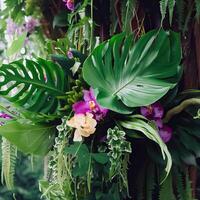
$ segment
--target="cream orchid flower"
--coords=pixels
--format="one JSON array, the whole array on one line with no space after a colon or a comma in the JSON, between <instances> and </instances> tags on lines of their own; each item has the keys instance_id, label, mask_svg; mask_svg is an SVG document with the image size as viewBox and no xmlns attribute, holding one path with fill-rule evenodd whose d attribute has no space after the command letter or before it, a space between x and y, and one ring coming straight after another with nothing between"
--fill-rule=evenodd
<instances>
[{"instance_id":1,"label":"cream orchid flower","mask_svg":"<svg viewBox=\"0 0 200 200\"><path fill-rule=\"evenodd\" d=\"M74 135L74 141L82 141L82 137L88 137L96 131L96 128L95 128L97 124L96 120L94 119L92 114L90 113L86 113L86 115L84 114L75 114L68 122L67 120L67 125L71 127L76 128Z\"/></svg>"}]
</instances>

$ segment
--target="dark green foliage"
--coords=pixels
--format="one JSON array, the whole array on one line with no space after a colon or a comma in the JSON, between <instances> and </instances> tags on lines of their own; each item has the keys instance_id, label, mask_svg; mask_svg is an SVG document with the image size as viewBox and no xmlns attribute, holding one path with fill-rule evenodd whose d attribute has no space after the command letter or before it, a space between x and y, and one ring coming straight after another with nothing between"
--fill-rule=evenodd
<instances>
[{"instance_id":1,"label":"dark green foliage","mask_svg":"<svg viewBox=\"0 0 200 200\"><path fill-rule=\"evenodd\" d=\"M200 107L200 103L199 98L200 94L198 90L189 90L182 93L175 98L172 103L169 107L172 108L169 112L171 116L169 120L170 125L173 127L173 136L171 140L168 145L169 150L172 154L173 160L176 164L180 165L183 163L196 166L197 165L196 160L200 155L200 128L199 130L200 123L199 119L194 117L198 114L197 112Z\"/></svg>"},{"instance_id":2,"label":"dark green foliage","mask_svg":"<svg viewBox=\"0 0 200 200\"><path fill-rule=\"evenodd\" d=\"M180 31L182 29L183 29L185 18L185 1L181 0L176 0L176 5L177 9L178 21Z\"/></svg>"},{"instance_id":3,"label":"dark green foliage","mask_svg":"<svg viewBox=\"0 0 200 200\"><path fill-rule=\"evenodd\" d=\"M200 16L200 1L199 0L195 0L196 12L196 14L197 20Z\"/></svg>"},{"instance_id":4,"label":"dark green foliage","mask_svg":"<svg viewBox=\"0 0 200 200\"><path fill-rule=\"evenodd\" d=\"M165 179L171 170L172 162L171 156L168 149L166 145L162 140L159 135L157 129L156 130L154 125L153 127L152 125L147 119L140 115L133 115L128 117L124 120L119 122L122 127L129 130L133 130L139 132L139 134L143 134L145 136L149 139L156 143L159 147L161 151L161 154L164 161L165 159L165 166L166 164L165 170L166 174ZM134 134L135 133L130 133L129 136L132 137L132 134L134 138ZM157 154L156 156L158 156Z\"/></svg>"},{"instance_id":5,"label":"dark green foliage","mask_svg":"<svg viewBox=\"0 0 200 200\"><path fill-rule=\"evenodd\" d=\"M173 189L172 176L172 175L171 172L165 182L161 185L160 195L160 199L163 200L176 200L174 194ZM182 185L182 180L181 183Z\"/></svg>"},{"instance_id":6,"label":"dark green foliage","mask_svg":"<svg viewBox=\"0 0 200 200\"><path fill-rule=\"evenodd\" d=\"M38 180L42 175L42 159L38 158L33 158L33 167L32 169L30 157L25 156L18 152L18 156L15 169L16 173L15 174L15 186L13 190L9 191L4 185L0 185L0 200L14 200L13 195L14 194L17 200L40 200L41 193L39 192L38 185ZM1 162L0 165L1 167Z\"/></svg>"}]
</instances>

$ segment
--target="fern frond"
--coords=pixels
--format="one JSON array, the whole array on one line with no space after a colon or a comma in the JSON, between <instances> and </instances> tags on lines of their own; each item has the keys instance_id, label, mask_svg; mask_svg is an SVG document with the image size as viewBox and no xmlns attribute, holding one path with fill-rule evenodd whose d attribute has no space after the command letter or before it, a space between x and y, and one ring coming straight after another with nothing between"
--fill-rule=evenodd
<instances>
[{"instance_id":1,"label":"fern frond","mask_svg":"<svg viewBox=\"0 0 200 200\"><path fill-rule=\"evenodd\" d=\"M183 26L185 19L184 8L185 10L185 2L182 0L176 0L177 13L178 17L179 29L182 29L183 27Z\"/></svg>"},{"instance_id":2,"label":"fern frond","mask_svg":"<svg viewBox=\"0 0 200 200\"><path fill-rule=\"evenodd\" d=\"M169 0L168 3L169 17L170 25L172 25L172 21L173 17L174 9L176 3L175 0Z\"/></svg>"},{"instance_id":3,"label":"fern frond","mask_svg":"<svg viewBox=\"0 0 200 200\"><path fill-rule=\"evenodd\" d=\"M196 14L197 20L200 16L200 1L199 0L195 0Z\"/></svg>"},{"instance_id":4,"label":"fern frond","mask_svg":"<svg viewBox=\"0 0 200 200\"><path fill-rule=\"evenodd\" d=\"M153 195L156 184L155 171L155 165L152 163L150 163L147 168L146 181L146 200L152 200Z\"/></svg>"},{"instance_id":5,"label":"fern frond","mask_svg":"<svg viewBox=\"0 0 200 200\"><path fill-rule=\"evenodd\" d=\"M179 172L181 171L177 169L174 170L175 174L174 173L175 177L175 182L177 195L177 199L180 200L187 200L185 196L184 186L185 182L184 177L182 173L183 172Z\"/></svg>"},{"instance_id":6,"label":"fern frond","mask_svg":"<svg viewBox=\"0 0 200 200\"><path fill-rule=\"evenodd\" d=\"M162 24L164 19L165 19L167 13L167 9L168 7L169 17L169 21L171 26L173 17L174 9L176 2L175 0L160 0L160 4L161 20L161 26Z\"/></svg>"},{"instance_id":7,"label":"fern frond","mask_svg":"<svg viewBox=\"0 0 200 200\"><path fill-rule=\"evenodd\" d=\"M116 21L117 16L115 11L115 7L114 6L110 6L110 30L109 31L110 35L111 35L115 34L117 27L117 19ZM116 0L110 0L110 5L114 5Z\"/></svg>"},{"instance_id":8,"label":"fern frond","mask_svg":"<svg viewBox=\"0 0 200 200\"><path fill-rule=\"evenodd\" d=\"M160 0L160 5L161 19L161 25L162 25L164 18L165 20L168 5L168 1L170 0Z\"/></svg>"},{"instance_id":9,"label":"fern frond","mask_svg":"<svg viewBox=\"0 0 200 200\"><path fill-rule=\"evenodd\" d=\"M135 16L135 12L137 3L137 0L124 0L122 3L122 12L121 14L122 16L123 30L128 33L131 33L131 22L134 16Z\"/></svg>"},{"instance_id":10,"label":"fern frond","mask_svg":"<svg viewBox=\"0 0 200 200\"><path fill-rule=\"evenodd\" d=\"M168 177L162 185L161 187L160 194L160 199L163 200L175 200L175 198L173 190L172 181L172 174L170 173Z\"/></svg>"},{"instance_id":11,"label":"fern frond","mask_svg":"<svg viewBox=\"0 0 200 200\"><path fill-rule=\"evenodd\" d=\"M190 174L186 173L185 182L185 195L187 200L195 200L192 196L192 192L191 181L189 179L189 175Z\"/></svg>"},{"instance_id":12,"label":"fern frond","mask_svg":"<svg viewBox=\"0 0 200 200\"><path fill-rule=\"evenodd\" d=\"M4 138L2 138L2 167L1 178L2 184L5 180L5 183L8 189L13 189L14 185L14 181L15 167L16 163L17 151L16 147L9 142L9 141Z\"/></svg>"}]
</instances>

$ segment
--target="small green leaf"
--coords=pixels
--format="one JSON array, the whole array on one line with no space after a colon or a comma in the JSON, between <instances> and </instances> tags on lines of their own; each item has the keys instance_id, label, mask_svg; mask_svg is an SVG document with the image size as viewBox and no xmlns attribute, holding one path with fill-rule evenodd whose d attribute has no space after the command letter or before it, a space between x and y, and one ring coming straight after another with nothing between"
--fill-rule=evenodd
<instances>
[{"instance_id":1,"label":"small green leaf","mask_svg":"<svg viewBox=\"0 0 200 200\"><path fill-rule=\"evenodd\" d=\"M78 156L82 154L89 154L89 151L86 145L81 143L82 142L74 142L73 144L68 146L68 147L65 148L65 153L66 153L70 154L74 156Z\"/></svg>"},{"instance_id":2,"label":"small green leaf","mask_svg":"<svg viewBox=\"0 0 200 200\"><path fill-rule=\"evenodd\" d=\"M7 49L7 56L11 56L19 52L23 46L26 38L27 34L25 31L23 34L19 36L16 40L14 40L10 47Z\"/></svg>"},{"instance_id":3,"label":"small green leaf","mask_svg":"<svg viewBox=\"0 0 200 200\"><path fill-rule=\"evenodd\" d=\"M79 142L75 142L75 143L71 145L65 149L65 152L70 154L77 158L77 164L74 169L73 174L75 176L79 176L81 177L86 175L88 171L89 167L90 158L90 154L87 146L86 145Z\"/></svg>"},{"instance_id":4,"label":"small green leaf","mask_svg":"<svg viewBox=\"0 0 200 200\"><path fill-rule=\"evenodd\" d=\"M101 164L106 164L109 160L109 159L106 153L93 153L92 156L93 159L97 162Z\"/></svg>"}]
</instances>

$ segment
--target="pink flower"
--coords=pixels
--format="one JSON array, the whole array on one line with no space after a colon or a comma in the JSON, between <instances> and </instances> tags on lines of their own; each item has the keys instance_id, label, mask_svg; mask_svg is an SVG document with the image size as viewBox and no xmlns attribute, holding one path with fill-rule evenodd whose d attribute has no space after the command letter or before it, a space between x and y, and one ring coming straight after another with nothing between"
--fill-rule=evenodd
<instances>
[{"instance_id":1,"label":"pink flower","mask_svg":"<svg viewBox=\"0 0 200 200\"><path fill-rule=\"evenodd\" d=\"M169 142L172 136L172 130L173 132L172 128L166 125L162 125L164 126L159 130L159 134L162 139L165 143Z\"/></svg>"},{"instance_id":2,"label":"pink flower","mask_svg":"<svg viewBox=\"0 0 200 200\"><path fill-rule=\"evenodd\" d=\"M74 11L75 7L74 9L74 0L63 0L63 3L64 1L66 6L69 10Z\"/></svg>"},{"instance_id":3,"label":"pink flower","mask_svg":"<svg viewBox=\"0 0 200 200\"><path fill-rule=\"evenodd\" d=\"M30 33L32 33L35 29L38 25L39 27L39 21L38 20L33 18L34 17L29 16L27 18L26 16L25 23L25 30Z\"/></svg>"},{"instance_id":4,"label":"pink flower","mask_svg":"<svg viewBox=\"0 0 200 200\"><path fill-rule=\"evenodd\" d=\"M67 120L67 125L71 127L76 128L75 132L74 133L74 141L82 141L82 137L88 137L96 131L96 127L97 123L95 119L94 119L92 114L90 113L85 114L87 115L81 114L77 114L68 121Z\"/></svg>"},{"instance_id":5,"label":"pink flower","mask_svg":"<svg viewBox=\"0 0 200 200\"><path fill-rule=\"evenodd\" d=\"M155 122L156 126L157 126L158 132L161 138L165 143L169 142L172 136L172 128L164 124L163 123L162 119L164 115L164 109L162 105L159 103L157 102L153 104L145 107L141 107L140 109L140 113L148 119L154 122Z\"/></svg>"},{"instance_id":6,"label":"pink flower","mask_svg":"<svg viewBox=\"0 0 200 200\"><path fill-rule=\"evenodd\" d=\"M96 100L94 93L92 88L89 89L91 90L85 90L83 91L84 95L84 101L80 101L72 105L74 113L77 114L81 114L92 113L97 121L99 121L104 117L105 117L108 111L108 109L106 109L100 106Z\"/></svg>"},{"instance_id":7,"label":"pink flower","mask_svg":"<svg viewBox=\"0 0 200 200\"><path fill-rule=\"evenodd\" d=\"M141 107L140 111L142 115L148 118L149 119L161 119L163 117L164 111L164 110L161 104L157 102L153 104L145 107Z\"/></svg>"}]
</instances>

